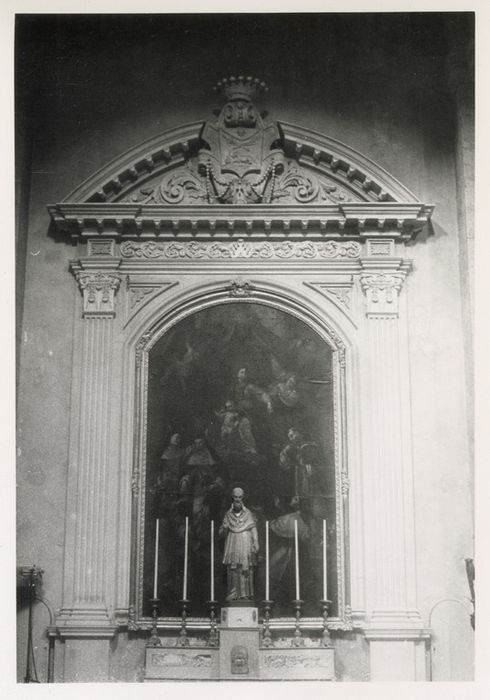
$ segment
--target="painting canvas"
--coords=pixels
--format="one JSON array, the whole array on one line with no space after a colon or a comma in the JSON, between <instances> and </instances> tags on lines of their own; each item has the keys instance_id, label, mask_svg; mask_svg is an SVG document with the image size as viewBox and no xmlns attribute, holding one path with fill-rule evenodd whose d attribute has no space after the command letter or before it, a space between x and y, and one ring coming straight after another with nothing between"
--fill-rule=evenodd
<instances>
[{"instance_id":1,"label":"painting canvas","mask_svg":"<svg viewBox=\"0 0 490 700\"><path fill-rule=\"evenodd\" d=\"M146 463L144 520L143 615L150 615L155 573L155 535L157 518L159 522L158 568L158 595L163 616L178 616L184 592L190 601L190 616L207 616L210 596L211 562L211 525L213 521L215 598L221 606L226 602L225 568L222 564L223 541L218 529L231 501L231 489L239 485L245 492L245 503L256 519L259 539L258 561L254 578L254 600L257 605L265 598L265 522L269 523L269 575L270 597L275 603L275 616L290 616L295 595L294 560L294 520L298 521L300 576L300 594L304 602L304 615L319 616L323 588L324 520L326 529L327 573L331 615L337 615L337 576L336 487L332 351L328 343L305 323L287 312L249 300L231 301L198 311L172 326L153 344L148 357L146 424ZM188 521L188 571L186 591L183 586L185 525Z\"/></svg>"}]
</instances>

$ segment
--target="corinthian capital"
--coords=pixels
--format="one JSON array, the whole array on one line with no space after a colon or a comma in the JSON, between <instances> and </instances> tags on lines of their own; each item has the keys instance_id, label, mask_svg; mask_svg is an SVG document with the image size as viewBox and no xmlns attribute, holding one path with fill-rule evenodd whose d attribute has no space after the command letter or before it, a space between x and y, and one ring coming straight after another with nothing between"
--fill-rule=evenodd
<instances>
[{"instance_id":1,"label":"corinthian capital","mask_svg":"<svg viewBox=\"0 0 490 700\"><path fill-rule=\"evenodd\" d=\"M84 317L93 316L115 316L114 302L115 294L119 287L121 279L119 273L108 271L90 271L76 270L75 275L83 295L83 313Z\"/></svg>"},{"instance_id":2,"label":"corinthian capital","mask_svg":"<svg viewBox=\"0 0 490 700\"><path fill-rule=\"evenodd\" d=\"M398 304L399 294L402 288L406 273L404 272L396 272L392 273L376 273L362 274L360 278L361 287L366 297L366 312L368 316L374 315L393 316L398 316Z\"/></svg>"}]
</instances>

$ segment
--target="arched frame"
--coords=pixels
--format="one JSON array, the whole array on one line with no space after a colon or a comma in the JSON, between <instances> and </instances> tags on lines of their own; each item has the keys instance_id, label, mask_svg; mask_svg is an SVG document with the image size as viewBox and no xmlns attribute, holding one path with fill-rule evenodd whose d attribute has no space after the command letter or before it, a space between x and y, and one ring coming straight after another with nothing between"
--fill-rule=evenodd
<instances>
[{"instance_id":1,"label":"arched frame","mask_svg":"<svg viewBox=\"0 0 490 700\"><path fill-rule=\"evenodd\" d=\"M333 359L334 433L335 443L336 525L337 537L336 542L338 615L329 618L329 626L333 629L351 629L349 532L348 472L346 370L346 359L349 355L348 345L328 316L306 306L303 300L294 297L290 289L265 289L255 284L252 295L242 298L232 297L226 288L207 285L203 289L195 288L185 301L180 299L168 305L157 320L141 334L134 345L135 392L134 457L132 476L133 487L131 552L130 625L133 629L148 628L151 618L142 614L144 521L145 517L146 434L147 426L148 359L150 351L157 341L177 324L197 312L220 305L234 303L248 304L253 303L272 307L293 316L307 325L331 348ZM189 618L188 626L207 627L209 621L201 618ZM179 626L179 619L162 616L161 624L166 627ZM320 614L317 619L304 619L304 624L320 624Z\"/></svg>"}]
</instances>

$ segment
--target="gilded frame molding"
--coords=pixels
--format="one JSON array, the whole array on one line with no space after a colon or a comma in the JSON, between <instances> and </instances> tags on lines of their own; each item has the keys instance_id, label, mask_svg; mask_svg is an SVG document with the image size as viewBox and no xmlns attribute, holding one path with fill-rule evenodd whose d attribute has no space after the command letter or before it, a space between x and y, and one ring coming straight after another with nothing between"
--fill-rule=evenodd
<instances>
[{"instance_id":1,"label":"gilded frame molding","mask_svg":"<svg viewBox=\"0 0 490 700\"><path fill-rule=\"evenodd\" d=\"M135 382L135 418L132 481L132 510L130 572L131 577L128 622L128 628L133 631L150 629L152 619L143 615L143 583L146 459L148 375L148 362L149 352L155 343L177 323L196 312L219 304L234 303L259 303L276 308L292 315L305 323L329 345L333 354L334 430L336 521L338 615L328 618L329 629L349 631L353 629L350 601L349 550L349 519L348 470L346 404L346 363L347 349L344 341L328 321L287 296L254 287L250 296L238 297L232 294L229 286L211 291L208 285L200 291L197 285L193 298L171 309L141 335L135 347L134 360ZM159 627L178 630L181 618L161 616L159 620ZM189 616L187 628L209 628L209 619ZM322 621L319 608L318 617L302 618L302 626L306 628L320 628ZM275 618L270 626L282 628L292 623L293 618Z\"/></svg>"}]
</instances>

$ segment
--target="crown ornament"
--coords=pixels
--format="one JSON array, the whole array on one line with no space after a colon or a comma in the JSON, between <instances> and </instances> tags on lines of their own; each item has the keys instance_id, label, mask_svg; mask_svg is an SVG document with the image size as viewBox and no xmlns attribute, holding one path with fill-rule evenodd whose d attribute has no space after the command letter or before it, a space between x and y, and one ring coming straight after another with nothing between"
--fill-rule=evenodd
<instances>
[{"instance_id":1,"label":"crown ornament","mask_svg":"<svg viewBox=\"0 0 490 700\"><path fill-rule=\"evenodd\" d=\"M216 92L220 92L224 95L228 101L236 101L240 100L252 102L256 96L262 92L267 92L268 88L265 82L253 77L240 75L236 77L234 76L220 80L213 89Z\"/></svg>"}]
</instances>

